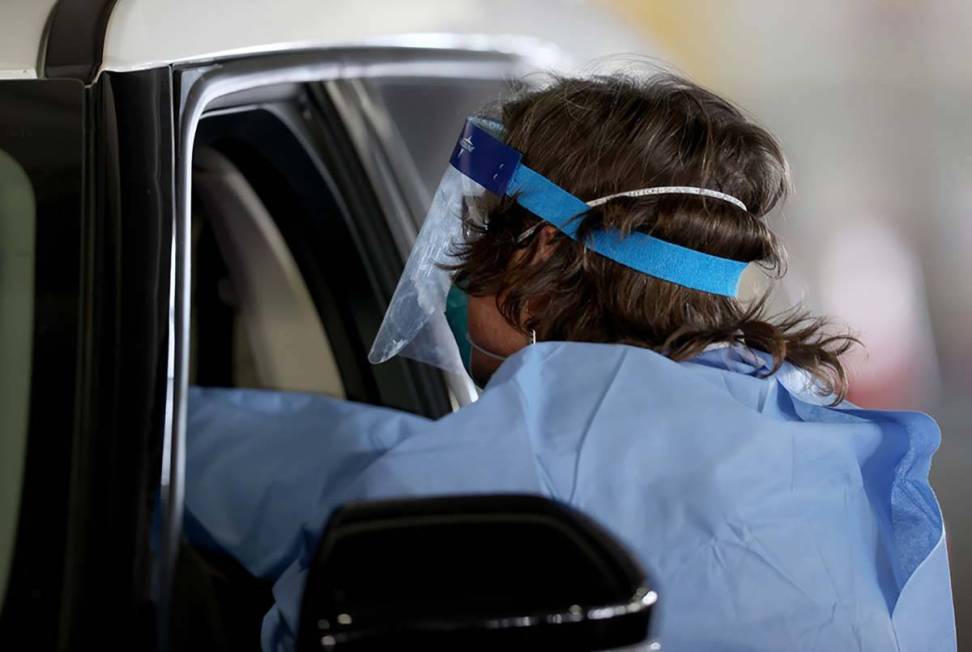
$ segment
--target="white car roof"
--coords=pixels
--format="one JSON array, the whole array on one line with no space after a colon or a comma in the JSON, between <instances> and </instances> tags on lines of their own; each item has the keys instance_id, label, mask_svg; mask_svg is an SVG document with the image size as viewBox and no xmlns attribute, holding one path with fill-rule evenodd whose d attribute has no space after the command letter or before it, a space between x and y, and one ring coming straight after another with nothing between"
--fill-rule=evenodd
<instances>
[{"instance_id":1,"label":"white car roof","mask_svg":"<svg viewBox=\"0 0 972 652\"><path fill-rule=\"evenodd\" d=\"M257 0L118 0L110 15L105 36L101 70L126 71L150 68L171 63L212 59L224 56L302 48L382 45L499 50L522 54L543 68L568 69L611 53L658 55L657 51L643 35L602 6L581 0ZM45 21L56 0L5 0L0 7L0 78L36 78L39 53L42 47Z\"/></svg>"}]
</instances>

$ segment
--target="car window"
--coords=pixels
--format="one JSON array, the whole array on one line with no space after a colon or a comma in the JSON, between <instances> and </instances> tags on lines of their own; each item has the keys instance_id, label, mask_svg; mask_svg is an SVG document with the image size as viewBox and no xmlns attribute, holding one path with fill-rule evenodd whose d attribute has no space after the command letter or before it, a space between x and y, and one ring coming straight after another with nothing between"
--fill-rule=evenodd
<instances>
[{"instance_id":1,"label":"car window","mask_svg":"<svg viewBox=\"0 0 972 652\"><path fill-rule=\"evenodd\" d=\"M449 402L441 379L400 359L377 367L367 362L367 353L403 264L391 241L382 211L375 203L354 152L335 117L299 88L295 96L202 118L194 147L193 198L194 237L191 382L205 386L254 387L315 392L437 416L449 411Z\"/></svg>"},{"instance_id":2,"label":"car window","mask_svg":"<svg viewBox=\"0 0 972 652\"><path fill-rule=\"evenodd\" d=\"M367 87L383 101L388 115L393 120L418 172L429 198L434 192L447 165L450 154L465 118L489 103L498 101L509 84L499 79L471 79L390 77L367 80Z\"/></svg>"},{"instance_id":3,"label":"car window","mask_svg":"<svg viewBox=\"0 0 972 652\"><path fill-rule=\"evenodd\" d=\"M33 188L26 172L11 155L0 149L0 434L0 556L0 607L2 607L14 548L27 439L31 373L31 353L32 347L35 204Z\"/></svg>"},{"instance_id":4,"label":"car window","mask_svg":"<svg viewBox=\"0 0 972 652\"><path fill-rule=\"evenodd\" d=\"M344 398L345 391L330 344L312 298L294 258L269 211L239 168L225 155L210 147L199 147L194 153L193 190L195 201L194 225L197 278L194 317L195 381L211 384L319 393ZM200 347L219 347L221 354L208 350L200 352ZM212 366L223 363L222 372ZM200 373L200 358L204 366Z\"/></svg>"},{"instance_id":5,"label":"car window","mask_svg":"<svg viewBox=\"0 0 972 652\"><path fill-rule=\"evenodd\" d=\"M84 132L84 85L71 80L0 80L0 567L3 602L0 623L5 632L23 632L39 648L55 647L64 613L60 610L70 592L63 579L66 566L74 562L67 543L77 531L70 520L76 462L79 404L79 359L81 312Z\"/></svg>"}]
</instances>

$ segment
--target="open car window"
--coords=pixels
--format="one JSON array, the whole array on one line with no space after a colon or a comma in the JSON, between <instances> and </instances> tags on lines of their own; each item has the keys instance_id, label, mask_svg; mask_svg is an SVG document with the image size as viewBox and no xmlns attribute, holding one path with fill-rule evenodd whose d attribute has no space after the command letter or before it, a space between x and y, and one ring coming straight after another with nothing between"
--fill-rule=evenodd
<instances>
[{"instance_id":1,"label":"open car window","mask_svg":"<svg viewBox=\"0 0 972 652\"><path fill-rule=\"evenodd\" d=\"M450 410L445 387L435 372L401 361L373 367L366 358L403 262L391 241L388 226L340 122L329 111L326 97L312 95L307 87L292 87L273 95L274 102L243 102L241 106L204 117L199 124L193 159L193 280L191 382L205 386L244 387L315 392L437 416Z\"/></svg>"},{"instance_id":2,"label":"open car window","mask_svg":"<svg viewBox=\"0 0 972 652\"><path fill-rule=\"evenodd\" d=\"M196 309L193 313L197 365L200 353L205 355L199 380L244 387L311 392L344 398L344 388L331 347L312 298L295 261L275 221L247 179L227 156L208 146L194 152L193 189L197 200L193 223L196 278Z\"/></svg>"}]
</instances>

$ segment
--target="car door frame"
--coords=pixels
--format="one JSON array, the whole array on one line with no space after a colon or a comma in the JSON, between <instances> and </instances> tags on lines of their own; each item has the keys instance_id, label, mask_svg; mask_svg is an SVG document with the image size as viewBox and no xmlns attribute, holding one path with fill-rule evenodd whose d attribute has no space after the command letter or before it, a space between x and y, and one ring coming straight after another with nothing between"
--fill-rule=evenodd
<instances>
[{"instance_id":1,"label":"car door frame","mask_svg":"<svg viewBox=\"0 0 972 652\"><path fill-rule=\"evenodd\" d=\"M176 99L175 184L175 215L173 233L170 308L170 383L167 391L162 478L160 489L161 516L158 583L162 623L171 607L171 579L179 547L184 498L186 415L189 361L189 308L191 304L191 202L192 154L197 126L207 109L219 107L220 100L257 88L285 84L307 84L374 76L461 77L475 70L504 77L518 75L532 69L528 57L486 49L473 50L384 46L356 48L334 48L241 57L212 62L180 64L172 67L174 95ZM394 273L384 281L384 292L389 300L406 252L415 237L420 220L409 207L408 200L400 195L399 181L387 170L371 170L369 179L383 203L385 226L395 234L401 257L393 262ZM361 123L350 128L361 134ZM359 154L364 141L358 141ZM384 149L395 146L385 142Z\"/></svg>"}]
</instances>

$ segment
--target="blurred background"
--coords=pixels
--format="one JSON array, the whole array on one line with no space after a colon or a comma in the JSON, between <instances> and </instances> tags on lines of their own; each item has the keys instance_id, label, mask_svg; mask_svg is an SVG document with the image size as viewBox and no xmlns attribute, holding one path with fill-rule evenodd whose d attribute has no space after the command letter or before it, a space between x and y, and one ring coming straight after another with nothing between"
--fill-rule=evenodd
<instances>
[{"instance_id":1,"label":"blurred background","mask_svg":"<svg viewBox=\"0 0 972 652\"><path fill-rule=\"evenodd\" d=\"M773 222L791 254L790 271L777 298L780 303L800 301L813 310L829 314L858 334L866 346L848 358L853 372L852 400L864 406L917 409L932 414L942 427L943 441L932 471L933 484L943 506L948 533L959 639L972 641L972 524L967 503L972 493L972 289L972 132L967 125L972 87L971 3L955 0L929 2L819 0L810 4L769 0L653 2L634 0L603 0L603 8L642 34L650 53L700 83L734 100L778 136L790 161L796 191Z\"/></svg>"}]
</instances>

